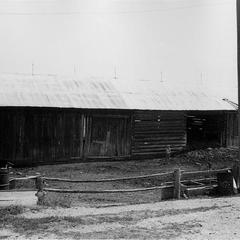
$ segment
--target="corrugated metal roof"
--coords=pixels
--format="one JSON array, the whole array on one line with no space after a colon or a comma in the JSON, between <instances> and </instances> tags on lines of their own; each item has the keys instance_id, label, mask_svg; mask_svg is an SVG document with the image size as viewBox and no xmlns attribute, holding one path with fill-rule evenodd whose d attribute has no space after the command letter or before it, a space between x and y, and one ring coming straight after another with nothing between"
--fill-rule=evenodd
<instances>
[{"instance_id":1,"label":"corrugated metal roof","mask_svg":"<svg viewBox=\"0 0 240 240\"><path fill-rule=\"evenodd\" d=\"M0 78L0 106L24 106L47 107L74 108L97 108L126 109L127 105L121 96L111 83L106 81L98 81L93 79L79 80L73 77L40 76L18 75L2 75Z\"/></svg>"},{"instance_id":2,"label":"corrugated metal roof","mask_svg":"<svg viewBox=\"0 0 240 240\"><path fill-rule=\"evenodd\" d=\"M74 77L66 77L38 75L17 75L0 75L0 106L21 106L44 107L72 108L105 109L125 109L168 110L234 110L233 106L221 99L225 97L215 96L209 92L196 90L189 90L166 86L157 82L140 81L124 82L119 79L110 81L106 80L88 79L81 80Z\"/></svg>"}]
</instances>

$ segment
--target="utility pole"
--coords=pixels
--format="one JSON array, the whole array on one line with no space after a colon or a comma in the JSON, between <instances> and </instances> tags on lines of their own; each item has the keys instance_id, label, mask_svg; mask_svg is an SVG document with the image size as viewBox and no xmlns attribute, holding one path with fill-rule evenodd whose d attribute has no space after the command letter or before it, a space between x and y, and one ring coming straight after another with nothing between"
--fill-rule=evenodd
<instances>
[{"instance_id":1,"label":"utility pole","mask_svg":"<svg viewBox=\"0 0 240 240\"><path fill-rule=\"evenodd\" d=\"M32 77L34 74L34 63L32 61Z\"/></svg>"},{"instance_id":2,"label":"utility pole","mask_svg":"<svg viewBox=\"0 0 240 240\"><path fill-rule=\"evenodd\" d=\"M117 76L116 65L114 68L114 79L117 80Z\"/></svg>"},{"instance_id":3,"label":"utility pole","mask_svg":"<svg viewBox=\"0 0 240 240\"><path fill-rule=\"evenodd\" d=\"M161 84L163 81L163 73L161 71L160 80Z\"/></svg>"},{"instance_id":4,"label":"utility pole","mask_svg":"<svg viewBox=\"0 0 240 240\"><path fill-rule=\"evenodd\" d=\"M74 65L74 75L76 75L76 65Z\"/></svg>"},{"instance_id":5,"label":"utility pole","mask_svg":"<svg viewBox=\"0 0 240 240\"><path fill-rule=\"evenodd\" d=\"M236 0L236 4L237 18L237 67L238 75L237 73L238 79L238 149L239 153L238 155L238 159L240 162L240 106L239 108L240 104L240 0Z\"/></svg>"},{"instance_id":6,"label":"utility pole","mask_svg":"<svg viewBox=\"0 0 240 240\"><path fill-rule=\"evenodd\" d=\"M203 81L204 77L203 76L203 72L201 72L201 76L200 83L201 87L203 87Z\"/></svg>"}]
</instances>

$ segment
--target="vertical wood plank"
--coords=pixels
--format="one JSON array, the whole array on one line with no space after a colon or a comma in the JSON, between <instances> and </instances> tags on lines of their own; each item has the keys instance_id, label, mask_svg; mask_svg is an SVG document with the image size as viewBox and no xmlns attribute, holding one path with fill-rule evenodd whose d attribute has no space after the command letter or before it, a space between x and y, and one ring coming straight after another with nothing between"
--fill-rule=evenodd
<instances>
[{"instance_id":1,"label":"vertical wood plank","mask_svg":"<svg viewBox=\"0 0 240 240\"><path fill-rule=\"evenodd\" d=\"M181 172L179 168L177 169L175 169L174 172L174 198L179 199L180 199L181 189Z\"/></svg>"},{"instance_id":2,"label":"vertical wood plank","mask_svg":"<svg viewBox=\"0 0 240 240\"><path fill-rule=\"evenodd\" d=\"M129 139L129 153L132 157L132 150L134 146L134 140L133 142L134 135L134 131L133 133L134 129L134 114L132 111L130 118L130 130L128 135Z\"/></svg>"},{"instance_id":3,"label":"vertical wood plank","mask_svg":"<svg viewBox=\"0 0 240 240\"><path fill-rule=\"evenodd\" d=\"M80 128L79 126L79 152L78 152L80 157L83 158L84 158L84 142L86 138L86 127L84 123L85 119L84 120L85 116L83 113L79 115L79 120L78 120Z\"/></svg>"}]
</instances>

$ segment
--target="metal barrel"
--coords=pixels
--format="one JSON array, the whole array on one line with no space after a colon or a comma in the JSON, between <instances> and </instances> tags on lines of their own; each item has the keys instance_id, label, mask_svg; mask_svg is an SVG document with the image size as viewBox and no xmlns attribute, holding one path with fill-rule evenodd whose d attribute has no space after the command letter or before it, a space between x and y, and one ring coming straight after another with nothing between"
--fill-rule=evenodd
<instances>
[{"instance_id":1,"label":"metal barrel","mask_svg":"<svg viewBox=\"0 0 240 240\"><path fill-rule=\"evenodd\" d=\"M9 172L8 168L0 168L0 190L5 190L9 189Z\"/></svg>"},{"instance_id":2,"label":"metal barrel","mask_svg":"<svg viewBox=\"0 0 240 240\"><path fill-rule=\"evenodd\" d=\"M218 187L217 189L219 194L224 195L230 195L234 194L233 179L232 173L228 172L224 173L218 173L217 175Z\"/></svg>"}]
</instances>

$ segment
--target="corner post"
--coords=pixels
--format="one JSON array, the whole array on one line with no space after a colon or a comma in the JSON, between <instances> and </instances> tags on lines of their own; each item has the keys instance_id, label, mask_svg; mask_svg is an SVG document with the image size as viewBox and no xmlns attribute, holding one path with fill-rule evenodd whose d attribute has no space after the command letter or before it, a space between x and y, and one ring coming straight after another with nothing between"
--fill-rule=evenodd
<instances>
[{"instance_id":1,"label":"corner post","mask_svg":"<svg viewBox=\"0 0 240 240\"><path fill-rule=\"evenodd\" d=\"M240 166L239 161L235 161L233 166L232 169L232 174L236 184L237 189L239 190L240 186Z\"/></svg>"},{"instance_id":2,"label":"corner post","mask_svg":"<svg viewBox=\"0 0 240 240\"><path fill-rule=\"evenodd\" d=\"M240 106L239 108L240 104L240 0L236 0L236 5L237 29L237 68L238 86L238 152L238 158L240 162Z\"/></svg>"},{"instance_id":3,"label":"corner post","mask_svg":"<svg viewBox=\"0 0 240 240\"><path fill-rule=\"evenodd\" d=\"M176 169L174 171L174 190L173 195L174 195L173 197L177 199L180 199L181 195L181 172L180 168Z\"/></svg>"},{"instance_id":4,"label":"corner post","mask_svg":"<svg viewBox=\"0 0 240 240\"><path fill-rule=\"evenodd\" d=\"M35 182L36 189L39 191L43 191L43 185L44 187L43 178L41 176L37 176Z\"/></svg>"},{"instance_id":5,"label":"corner post","mask_svg":"<svg viewBox=\"0 0 240 240\"><path fill-rule=\"evenodd\" d=\"M43 191L44 187L44 181L42 177L41 176L37 176L35 181L36 189L37 189L37 193L35 195L38 199L37 204L40 205L44 202L44 200L46 193Z\"/></svg>"}]
</instances>

